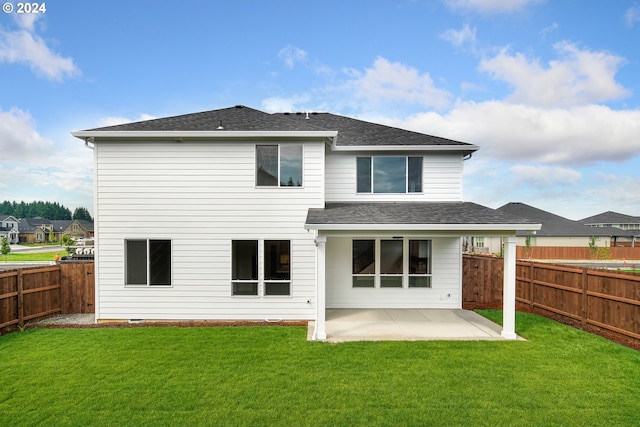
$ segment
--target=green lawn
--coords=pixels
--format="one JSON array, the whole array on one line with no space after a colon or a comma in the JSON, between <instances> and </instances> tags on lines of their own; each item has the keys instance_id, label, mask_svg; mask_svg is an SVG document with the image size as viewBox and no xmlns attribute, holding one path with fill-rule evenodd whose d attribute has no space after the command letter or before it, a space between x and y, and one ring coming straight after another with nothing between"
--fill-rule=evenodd
<instances>
[{"instance_id":1,"label":"green lawn","mask_svg":"<svg viewBox=\"0 0 640 427\"><path fill-rule=\"evenodd\" d=\"M54 261L57 253L62 257L68 255L67 251L63 249L59 249L51 252L35 253L11 253L6 256L0 254L0 263L5 262L28 261Z\"/></svg>"},{"instance_id":2,"label":"green lawn","mask_svg":"<svg viewBox=\"0 0 640 427\"><path fill-rule=\"evenodd\" d=\"M517 313L517 331L529 341L441 342L363 342L332 344L305 341L305 327L261 327L187 328L163 327L81 329L37 329L0 336L0 426L70 425L144 426L149 425L267 425L294 426L315 425L342 426L403 425L570 426L639 425L640 416L640 352L532 314ZM502 318L500 311L483 311L484 315L495 320Z\"/></svg>"}]
</instances>

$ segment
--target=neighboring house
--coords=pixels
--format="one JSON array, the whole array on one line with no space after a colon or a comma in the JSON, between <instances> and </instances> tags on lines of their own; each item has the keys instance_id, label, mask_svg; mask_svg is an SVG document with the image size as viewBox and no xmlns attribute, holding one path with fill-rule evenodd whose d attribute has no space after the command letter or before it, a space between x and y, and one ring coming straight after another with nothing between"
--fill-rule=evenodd
<instances>
[{"instance_id":1,"label":"neighboring house","mask_svg":"<svg viewBox=\"0 0 640 427\"><path fill-rule=\"evenodd\" d=\"M0 240L5 236L10 244L17 244L19 241L19 236L18 219L12 216L8 215L4 215L0 214Z\"/></svg>"},{"instance_id":2,"label":"neighboring house","mask_svg":"<svg viewBox=\"0 0 640 427\"><path fill-rule=\"evenodd\" d=\"M575 247L588 247L594 237L597 246L602 247L615 246L615 242L630 238L631 232L612 227L604 227L594 228L586 226L580 221L574 221L520 202L512 202L496 209L497 211L517 216L541 223L541 229L536 231L520 230L516 232L518 246L526 246L528 240L530 246ZM485 247L484 252L496 253L500 252L501 240L494 238L484 238L483 243Z\"/></svg>"},{"instance_id":3,"label":"neighboring house","mask_svg":"<svg viewBox=\"0 0 640 427\"><path fill-rule=\"evenodd\" d=\"M95 178L96 286L96 319L250 319L315 320L314 339L325 339L325 308L462 308L462 236L481 233L504 236L508 241L505 260L504 337L515 339L515 231L538 229L540 224L462 200L463 164L478 147L464 143L326 113L270 114L242 106L223 109L74 132L94 153Z\"/></svg>"},{"instance_id":4,"label":"neighboring house","mask_svg":"<svg viewBox=\"0 0 640 427\"><path fill-rule=\"evenodd\" d=\"M616 246L626 246L635 247L635 243L640 237L640 217L636 216L632 216L609 211L597 215L580 220L579 222L590 227L613 227L629 231L631 232L631 236L626 238L621 238L614 242Z\"/></svg>"},{"instance_id":5,"label":"neighboring house","mask_svg":"<svg viewBox=\"0 0 640 427\"><path fill-rule=\"evenodd\" d=\"M75 238L92 238L94 233L92 222L83 220L53 220L37 217L38 218L19 219L20 243L41 243L48 242L52 233L53 241L60 241L65 234Z\"/></svg>"}]
</instances>

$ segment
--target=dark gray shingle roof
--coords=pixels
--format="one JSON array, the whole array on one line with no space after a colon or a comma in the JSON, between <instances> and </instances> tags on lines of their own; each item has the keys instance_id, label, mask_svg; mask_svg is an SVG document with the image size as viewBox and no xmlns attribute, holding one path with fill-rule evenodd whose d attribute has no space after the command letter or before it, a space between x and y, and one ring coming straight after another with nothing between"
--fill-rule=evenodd
<instances>
[{"instance_id":1,"label":"dark gray shingle roof","mask_svg":"<svg viewBox=\"0 0 640 427\"><path fill-rule=\"evenodd\" d=\"M119 125L90 129L87 131L216 131L221 125L227 131L312 131L317 129L296 121L290 120L282 116L270 114L244 106L239 105L233 107L156 119L136 122Z\"/></svg>"},{"instance_id":2,"label":"dark gray shingle roof","mask_svg":"<svg viewBox=\"0 0 640 427\"><path fill-rule=\"evenodd\" d=\"M411 131L328 113L280 113L270 114L248 107L239 105L234 107L149 120L91 129L83 132L105 132L120 131L124 132L149 131L215 131L219 130L232 131L338 131L337 145L345 147L356 146L454 146L470 152L477 150L476 145Z\"/></svg>"},{"instance_id":3,"label":"dark gray shingle roof","mask_svg":"<svg viewBox=\"0 0 640 427\"><path fill-rule=\"evenodd\" d=\"M470 202L378 202L362 203L354 202L352 203L327 203L325 208L309 208L306 224L326 225L330 224L396 224L419 225L432 224L436 225L459 224L489 224L493 225L504 224L537 224L529 219L521 218Z\"/></svg>"},{"instance_id":4,"label":"dark gray shingle roof","mask_svg":"<svg viewBox=\"0 0 640 427\"><path fill-rule=\"evenodd\" d=\"M337 146L388 145L431 145L468 146L472 152L476 147L471 144L402 129L329 113L279 113L279 115L290 118L298 122L303 122L320 128L324 130L338 130Z\"/></svg>"}]
</instances>

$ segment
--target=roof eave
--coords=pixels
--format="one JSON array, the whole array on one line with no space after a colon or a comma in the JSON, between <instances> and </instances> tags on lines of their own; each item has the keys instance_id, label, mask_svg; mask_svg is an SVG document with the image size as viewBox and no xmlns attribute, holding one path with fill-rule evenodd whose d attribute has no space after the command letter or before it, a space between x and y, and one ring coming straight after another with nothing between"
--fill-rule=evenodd
<instances>
[{"instance_id":1,"label":"roof eave","mask_svg":"<svg viewBox=\"0 0 640 427\"><path fill-rule=\"evenodd\" d=\"M405 151L436 151L449 152L453 151L472 152L478 151L480 147L471 144L467 145L359 145L355 146L349 145L336 145L335 143L331 145L332 151L396 151L400 150Z\"/></svg>"},{"instance_id":2,"label":"roof eave","mask_svg":"<svg viewBox=\"0 0 640 427\"><path fill-rule=\"evenodd\" d=\"M196 131L88 131L77 131L71 132L72 136L83 140L101 138L202 138L248 138L271 137L285 137L290 138L294 137L307 138L336 138L338 131L236 131L218 130Z\"/></svg>"},{"instance_id":3,"label":"roof eave","mask_svg":"<svg viewBox=\"0 0 640 427\"><path fill-rule=\"evenodd\" d=\"M532 231L536 231L541 229L542 224L511 224L507 223L501 224L474 224L470 223L464 224L386 224L382 223L378 224L320 224L306 223L304 229L313 230L340 231L400 231L404 230L421 231L457 231L461 232L474 231L501 232Z\"/></svg>"}]
</instances>

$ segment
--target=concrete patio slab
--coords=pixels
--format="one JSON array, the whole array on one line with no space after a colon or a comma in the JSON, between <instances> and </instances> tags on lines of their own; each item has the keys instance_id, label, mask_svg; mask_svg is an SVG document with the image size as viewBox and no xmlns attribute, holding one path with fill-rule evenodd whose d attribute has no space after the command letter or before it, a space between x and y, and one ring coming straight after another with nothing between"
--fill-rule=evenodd
<instances>
[{"instance_id":1,"label":"concrete patio slab","mask_svg":"<svg viewBox=\"0 0 640 427\"><path fill-rule=\"evenodd\" d=\"M496 324L472 311L457 309L326 309L326 322L327 342L335 343L353 341L381 341L385 340L400 341L439 340L505 340L501 335L501 326ZM308 339L311 339L315 325L313 321L308 326Z\"/></svg>"}]
</instances>

